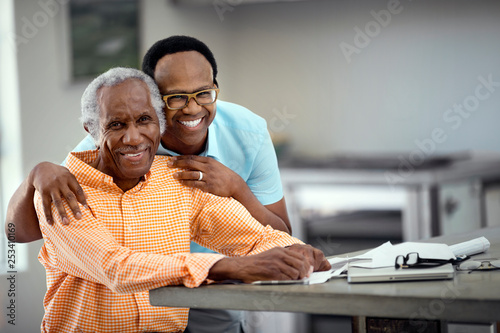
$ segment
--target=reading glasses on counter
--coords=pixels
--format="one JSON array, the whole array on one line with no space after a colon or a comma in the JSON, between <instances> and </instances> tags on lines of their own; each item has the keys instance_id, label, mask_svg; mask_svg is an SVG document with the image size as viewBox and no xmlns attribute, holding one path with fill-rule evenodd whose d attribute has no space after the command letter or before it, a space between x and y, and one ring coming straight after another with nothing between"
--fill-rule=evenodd
<instances>
[{"instance_id":1,"label":"reading glasses on counter","mask_svg":"<svg viewBox=\"0 0 500 333\"><path fill-rule=\"evenodd\" d=\"M457 264L461 262L470 258L470 257L466 255L462 255L458 256L454 259L443 259L425 258L421 258L417 252L409 252L406 256L402 255L398 255L395 260L395 269L422 268L429 268L443 265L448 263Z\"/></svg>"}]
</instances>

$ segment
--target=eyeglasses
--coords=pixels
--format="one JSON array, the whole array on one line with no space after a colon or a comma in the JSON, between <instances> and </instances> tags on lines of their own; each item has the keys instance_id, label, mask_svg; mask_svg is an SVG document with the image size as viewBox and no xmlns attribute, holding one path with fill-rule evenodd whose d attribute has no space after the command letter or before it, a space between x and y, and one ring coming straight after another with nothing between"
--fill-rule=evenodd
<instances>
[{"instance_id":1,"label":"eyeglasses","mask_svg":"<svg viewBox=\"0 0 500 333\"><path fill-rule=\"evenodd\" d=\"M473 260L464 262L460 264L457 268L457 270L464 271L485 270L491 270L500 269L500 260L496 259L492 260L493 259L480 259L476 260Z\"/></svg>"},{"instance_id":2,"label":"eyeglasses","mask_svg":"<svg viewBox=\"0 0 500 333\"><path fill-rule=\"evenodd\" d=\"M402 268L400 269L413 268L426 268L439 266L448 263L452 263L455 261L452 259L448 260L444 259L435 259L421 258L417 252L411 252L405 256L401 255L397 256L395 260L395 268L397 269Z\"/></svg>"},{"instance_id":3,"label":"eyeglasses","mask_svg":"<svg viewBox=\"0 0 500 333\"><path fill-rule=\"evenodd\" d=\"M209 89L203 90L189 94L185 93L165 95L161 96L165 102L168 109L173 110L177 110L185 108L188 104L191 98L195 98L194 99L198 105L208 105L212 104L216 101L219 92L218 88Z\"/></svg>"}]
</instances>

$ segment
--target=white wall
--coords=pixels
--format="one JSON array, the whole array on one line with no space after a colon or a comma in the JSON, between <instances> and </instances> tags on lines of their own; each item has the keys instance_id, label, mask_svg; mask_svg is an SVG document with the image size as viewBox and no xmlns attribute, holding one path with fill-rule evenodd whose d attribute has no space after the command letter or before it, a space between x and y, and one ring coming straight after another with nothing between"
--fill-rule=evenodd
<instances>
[{"instance_id":1,"label":"white wall","mask_svg":"<svg viewBox=\"0 0 500 333\"><path fill-rule=\"evenodd\" d=\"M20 85L23 154L26 174L37 162L47 160L59 163L64 159L68 151L78 143L84 132L78 120L80 98L88 82L77 84L70 84L65 79L68 69L64 67L64 55L68 46L65 42L61 30L65 28L64 21L64 9L55 1L56 6L51 6L50 12L39 4L53 1L34 1L22 0L15 2L17 33L19 37L27 37L18 41L27 41L18 45L18 65Z\"/></svg>"},{"instance_id":2,"label":"white wall","mask_svg":"<svg viewBox=\"0 0 500 333\"><path fill-rule=\"evenodd\" d=\"M392 7L391 18L383 17L385 28L377 22L371 12L388 11L390 1L347 1L312 1L241 6L227 12L221 25L227 25L231 40L229 76L220 86L230 86L230 98L247 106L272 121L279 111L290 115L283 123L276 125L277 133L281 129L290 137L295 151L308 154L375 151L392 152L405 152L417 149L415 140L429 139L434 128L441 128L446 138L436 146L436 152L470 149L500 150L500 137L497 128L500 118L500 86L477 106L471 104L473 110L469 118L443 119L447 111L455 105L475 101L466 97L474 95L479 76L486 78L491 74L494 82L500 82L500 4L496 1L403 1ZM355 44L356 27L364 31L367 25L372 36L369 41L358 39ZM348 61L340 46L343 42L359 49L359 54L353 53Z\"/></svg>"},{"instance_id":3,"label":"white wall","mask_svg":"<svg viewBox=\"0 0 500 333\"><path fill-rule=\"evenodd\" d=\"M362 151L406 152L417 148L415 141L429 139L434 128L442 128L446 139L436 145L436 152L469 149L500 150L500 137L495 128L500 119L500 92L498 87L470 113L470 117L443 118L454 105L471 102L480 76L500 83L500 3L493 1L470 2L466 1L401 1L385 26L377 30L366 47L359 47L359 54L353 53L349 63L339 47L342 42L355 46L356 28L376 27L372 12L388 11L388 1L311 1L231 6L238 1L225 1L227 7L204 6L200 7L176 6L165 0L144 1L142 8L142 54L155 41L171 34L186 34L195 36L207 42L213 50L219 63L222 98L243 104L267 119L272 133L288 135L295 151L310 154ZM66 46L59 30L63 23L59 12L25 45L20 45L19 62L23 132L23 148L27 171L38 161L48 159L59 162L84 133L77 120L79 99L86 84L70 85L63 80L62 51ZM17 17L31 19L42 8L36 1L16 1ZM22 28L23 22L19 18L18 27Z\"/></svg>"},{"instance_id":4,"label":"white wall","mask_svg":"<svg viewBox=\"0 0 500 333\"><path fill-rule=\"evenodd\" d=\"M500 136L497 129L500 118L500 86L484 100L460 124L443 121L443 115L456 104L473 101L479 75L500 83L500 4L496 1L402 1L386 26L372 32L371 42L365 47L358 42L359 52L348 62L339 45L343 42L355 46L356 26L364 31L366 25L376 29L371 11L388 10L388 1L312 1L232 6L236 1L220 1L227 7L179 7L166 0L147 0L142 3L142 54L156 40L178 33L192 35L205 41L213 50L219 63L222 98L245 105L267 119L274 134L287 135L295 152L316 155L344 152L407 152L418 148L414 140L430 139L434 128L441 128L446 139L434 146L438 152L468 149L500 150ZM65 81L64 52L64 16L59 5L47 11L41 4L51 0L16 0L15 17L18 37L28 31L29 38L18 48L23 170L24 176L38 162L44 160L59 162L84 134L78 121L80 97L87 83L69 84ZM37 242L29 246L30 270L19 278L22 305L18 319L24 323L16 332L37 331L43 314L42 301L45 285L43 268L35 259L41 244ZM39 27L29 33L28 22L38 22Z\"/></svg>"}]
</instances>

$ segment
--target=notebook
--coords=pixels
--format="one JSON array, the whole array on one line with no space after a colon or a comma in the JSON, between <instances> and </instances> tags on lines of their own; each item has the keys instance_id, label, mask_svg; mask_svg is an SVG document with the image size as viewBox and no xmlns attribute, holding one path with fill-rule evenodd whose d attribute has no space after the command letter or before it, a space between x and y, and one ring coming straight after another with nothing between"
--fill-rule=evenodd
<instances>
[{"instance_id":1,"label":"notebook","mask_svg":"<svg viewBox=\"0 0 500 333\"><path fill-rule=\"evenodd\" d=\"M454 276L454 270L453 265L449 263L444 265L430 268L398 269L393 267L375 268L366 268L351 266L348 269L347 279L349 283L378 282L412 281L425 280L452 279Z\"/></svg>"}]
</instances>

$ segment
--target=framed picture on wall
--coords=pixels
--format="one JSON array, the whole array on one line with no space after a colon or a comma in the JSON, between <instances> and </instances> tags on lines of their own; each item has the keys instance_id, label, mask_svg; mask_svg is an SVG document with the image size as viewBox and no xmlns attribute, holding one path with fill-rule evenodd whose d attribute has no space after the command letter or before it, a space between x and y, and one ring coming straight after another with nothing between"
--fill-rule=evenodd
<instances>
[{"instance_id":1,"label":"framed picture on wall","mask_svg":"<svg viewBox=\"0 0 500 333\"><path fill-rule=\"evenodd\" d=\"M70 0L69 5L69 28L71 75L71 81L95 77L110 68L119 66L126 67L140 68L139 51L139 5L138 0Z\"/></svg>"}]
</instances>

